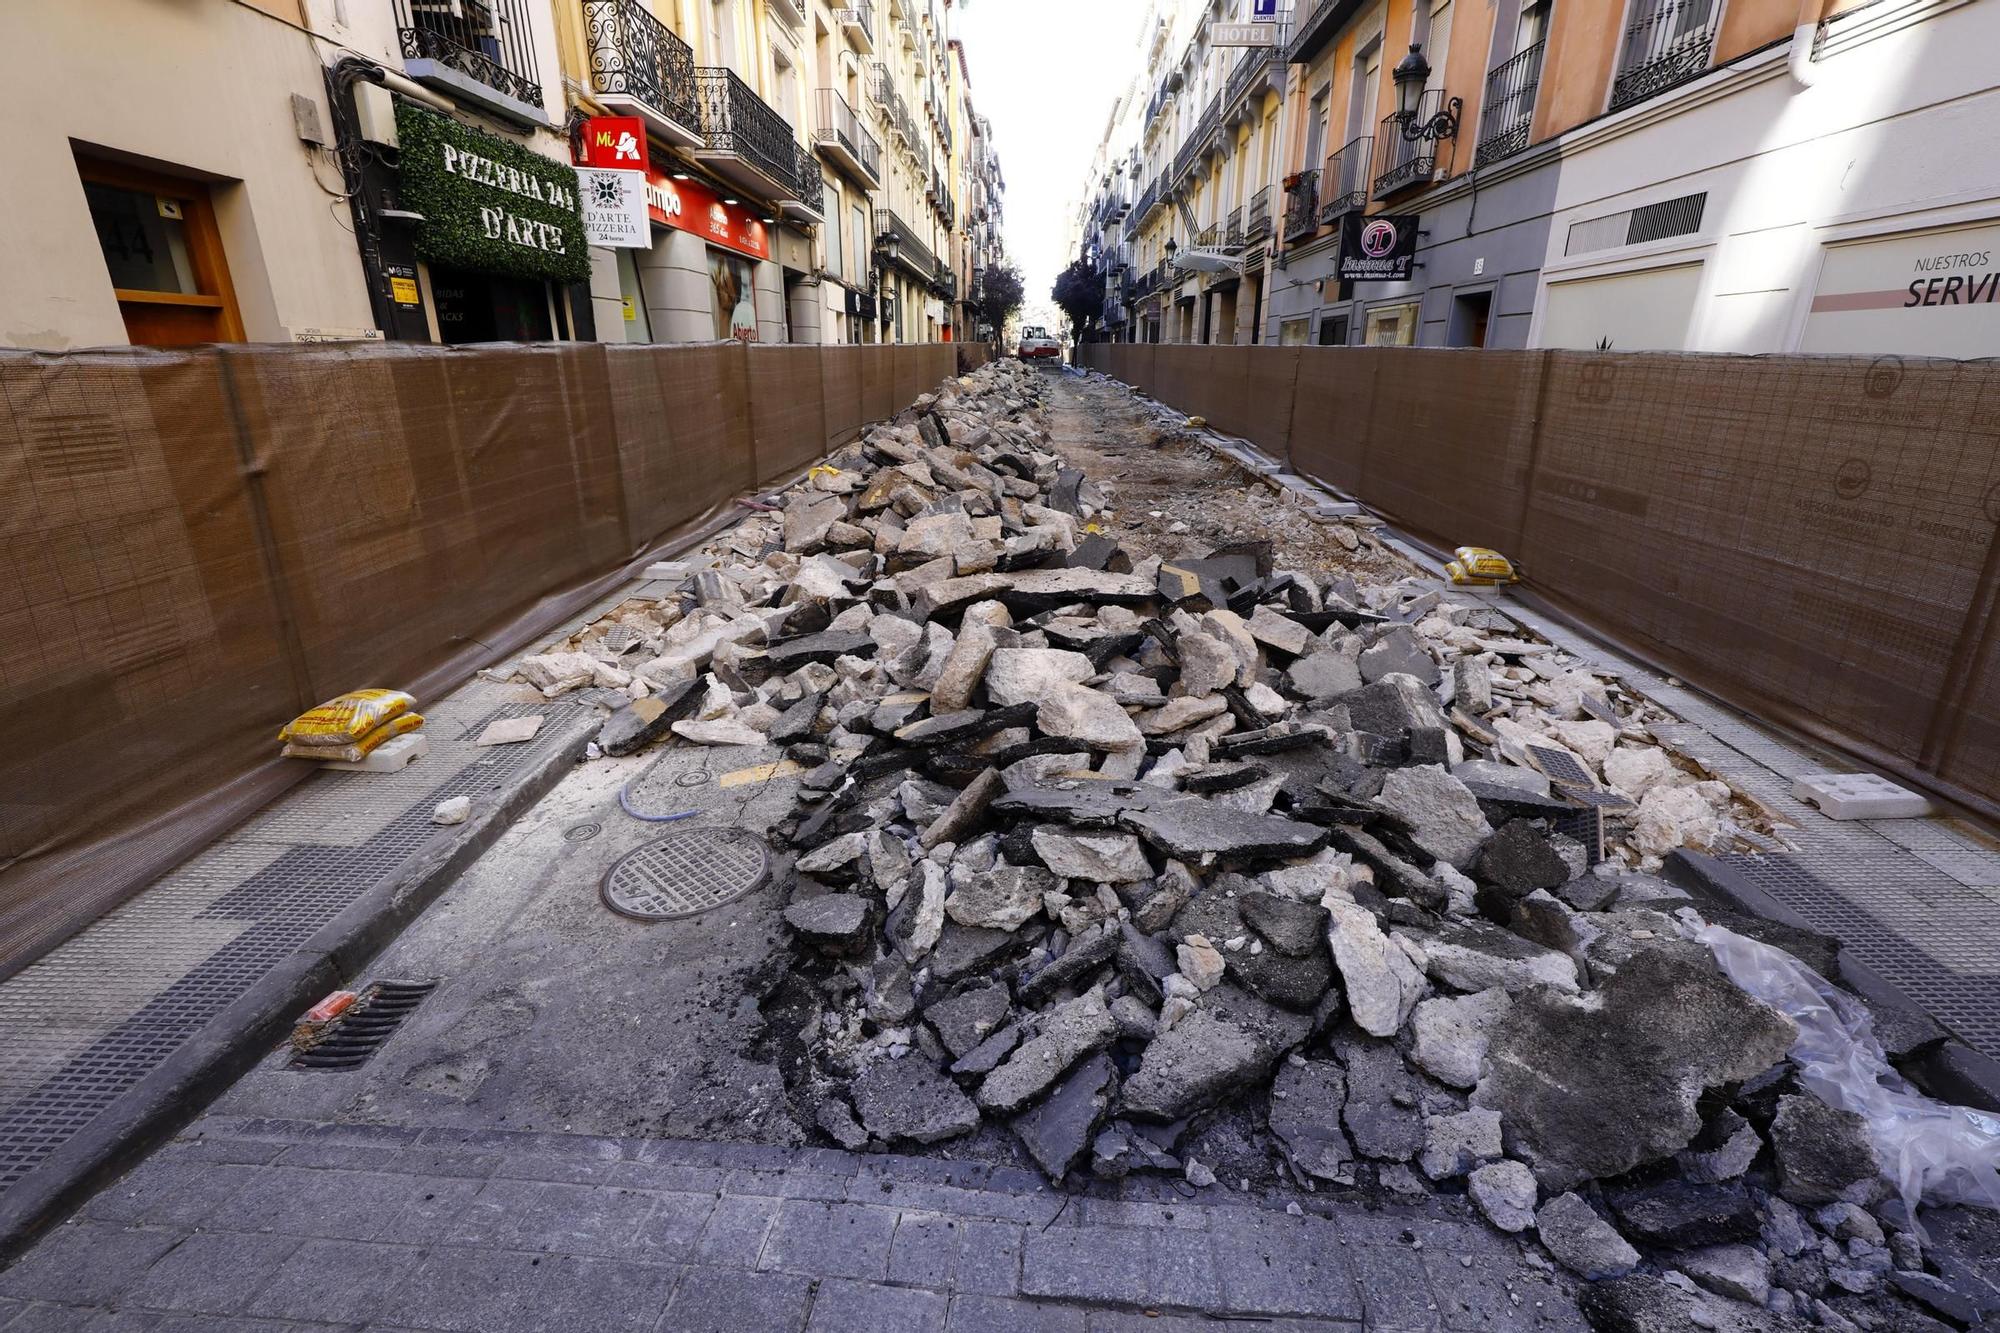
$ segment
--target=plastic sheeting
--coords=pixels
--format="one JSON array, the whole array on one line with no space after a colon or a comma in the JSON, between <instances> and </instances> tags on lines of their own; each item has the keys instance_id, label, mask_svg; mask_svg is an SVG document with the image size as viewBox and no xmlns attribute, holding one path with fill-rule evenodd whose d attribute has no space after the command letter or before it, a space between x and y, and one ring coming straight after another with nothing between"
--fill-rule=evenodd
<instances>
[{"instance_id":1,"label":"plastic sheeting","mask_svg":"<svg viewBox=\"0 0 2000 1333\"><path fill-rule=\"evenodd\" d=\"M2000 1211L2000 1116L1934 1101L1911 1088L1889 1064L1874 1034L1868 1011L1788 953L1715 925L1686 925L1683 932L1710 949L1723 971L1744 991L1792 1019L1799 1032L1790 1054L1805 1087L1831 1106L1860 1115L1865 1120L1885 1177L1894 1184L1910 1217L1916 1218L1918 1204L1970 1204Z\"/></svg>"},{"instance_id":2,"label":"plastic sheeting","mask_svg":"<svg viewBox=\"0 0 2000 1333\"><path fill-rule=\"evenodd\" d=\"M11 971L281 790L303 769L270 765L277 726L348 688L462 678L466 655L508 640L532 617L747 491L782 480L956 371L960 349L948 344L861 347L568 344L452 348L403 345L241 346L0 354L0 897L0 973Z\"/></svg>"},{"instance_id":3,"label":"plastic sheeting","mask_svg":"<svg viewBox=\"0 0 2000 1333\"><path fill-rule=\"evenodd\" d=\"M1201 347L1087 344L1078 361L1109 373L1355 496L1441 546L1493 546L1517 561L1529 586L1661 666L1754 712L1837 744L1899 776L2000 816L2000 417L2000 362L1879 358L1372 348ZM1189 376L1230 378L1249 387L1241 398Z\"/></svg>"}]
</instances>

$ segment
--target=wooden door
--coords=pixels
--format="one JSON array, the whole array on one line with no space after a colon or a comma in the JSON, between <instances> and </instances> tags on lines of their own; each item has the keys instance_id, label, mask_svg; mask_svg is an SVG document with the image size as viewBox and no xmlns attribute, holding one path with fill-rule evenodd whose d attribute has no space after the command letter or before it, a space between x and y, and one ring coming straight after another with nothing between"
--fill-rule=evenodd
<instances>
[{"instance_id":1,"label":"wooden door","mask_svg":"<svg viewBox=\"0 0 2000 1333\"><path fill-rule=\"evenodd\" d=\"M207 185L202 183L95 159L79 159L78 166L96 233L131 344L165 346L244 340L244 334Z\"/></svg>"}]
</instances>

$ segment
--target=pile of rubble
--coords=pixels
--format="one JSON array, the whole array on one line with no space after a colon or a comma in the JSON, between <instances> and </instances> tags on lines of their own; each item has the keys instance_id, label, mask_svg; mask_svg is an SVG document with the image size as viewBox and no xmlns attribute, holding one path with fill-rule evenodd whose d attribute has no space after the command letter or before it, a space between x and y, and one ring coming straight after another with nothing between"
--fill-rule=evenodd
<instances>
[{"instance_id":1,"label":"pile of rubble","mask_svg":"<svg viewBox=\"0 0 2000 1333\"><path fill-rule=\"evenodd\" d=\"M1786 1063L1793 1024L1734 986L1680 929L1685 896L1649 872L1674 848L1727 842L1744 808L1647 738L1648 708L1534 640L1479 594L1450 591L1418 573L1371 587L1281 567L1268 542L1134 561L1116 543L1109 497L1047 449L1042 381L1005 361L953 382L831 459L774 512L739 525L675 602L630 606L561 652L521 664L548 691L588 684L634 696L605 723L602 750L625 755L668 733L705 745L779 745L802 773L797 814L780 832L797 857L784 915L797 950L787 1079L803 1119L849 1149L1013 1137L1052 1179L1164 1171L1203 1187L1216 1177L1192 1146L1216 1117L1246 1119L1295 1188L1465 1195L1487 1220L1597 1285L1591 1298L1604 1327L1756 1326L1794 1318L1841 1328L1882 1308L1921 1321L1896 1290L1943 1308L1952 1299L1884 1185L1863 1122L1804 1091Z\"/></svg>"}]
</instances>

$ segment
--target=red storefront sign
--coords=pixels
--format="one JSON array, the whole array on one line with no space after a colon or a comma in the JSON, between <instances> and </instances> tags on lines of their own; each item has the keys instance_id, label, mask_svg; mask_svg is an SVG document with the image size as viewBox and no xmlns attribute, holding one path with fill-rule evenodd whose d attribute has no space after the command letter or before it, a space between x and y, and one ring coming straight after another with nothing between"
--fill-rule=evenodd
<instances>
[{"instance_id":1,"label":"red storefront sign","mask_svg":"<svg viewBox=\"0 0 2000 1333\"><path fill-rule=\"evenodd\" d=\"M646 195L649 214L655 223L688 232L710 243L762 261L771 258L771 231L755 214L739 205L726 204L713 190L695 179L678 180L654 171L648 173Z\"/></svg>"},{"instance_id":2,"label":"red storefront sign","mask_svg":"<svg viewBox=\"0 0 2000 1333\"><path fill-rule=\"evenodd\" d=\"M581 134L574 144L574 163L580 166L645 171L650 170L650 160L644 120L637 117L593 117L586 120Z\"/></svg>"}]
</instances>

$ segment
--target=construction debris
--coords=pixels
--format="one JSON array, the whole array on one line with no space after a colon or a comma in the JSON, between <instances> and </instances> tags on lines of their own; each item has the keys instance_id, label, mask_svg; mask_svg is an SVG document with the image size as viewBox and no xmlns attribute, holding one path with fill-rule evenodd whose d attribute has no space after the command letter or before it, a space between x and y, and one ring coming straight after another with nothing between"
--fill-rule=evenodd
<instances>
[{"instance_id":1,"label":"construction debris","mask_svg":"<svg viewBox=\"0 0 2000 1333\"><path fill-rule=\"evenodd\" d=\"M1279 545L1257 536L1222 548L1140 556L1118 545L1112 495L1049 450L1038 374L1002 361L919 399L912 418L871 428L780 503L710 544L669 598L636 600L520 669L535 690L616 690L600 748L623 755L672 735L696 744L776 745L806 773L778 839L795 858L784 911L796 963L779 981L786 1076L801 1125L847 1148L940 1145L991 1155L1010 1140L1053 1180L1158 1171L1190 1188L1259 1172L1305 1189L1462 1196L1498 1229L1540 1240L1563 1270L1608 1284L1598 1306L1619 1328L1666 1316L1718 1328L1891 1299L1892 1240L1923 1273L1915 1220L1885 1203L1864 1135L1816 1099L1787 1063L1794 1024L1736 987L1681 929L1685 902L1650 874L1678 847L1727 849L1759 831L1757 810L1652 740L1661 710L1536 638L1480 594L1405 567L1392 579L1288 567ZM1378 571L1385 554L1360 514L1336 519L1367 539ZM1262 1143L1262 1164L1226 1162L1232 1142Z\"/></svg>"}]
</instances>

